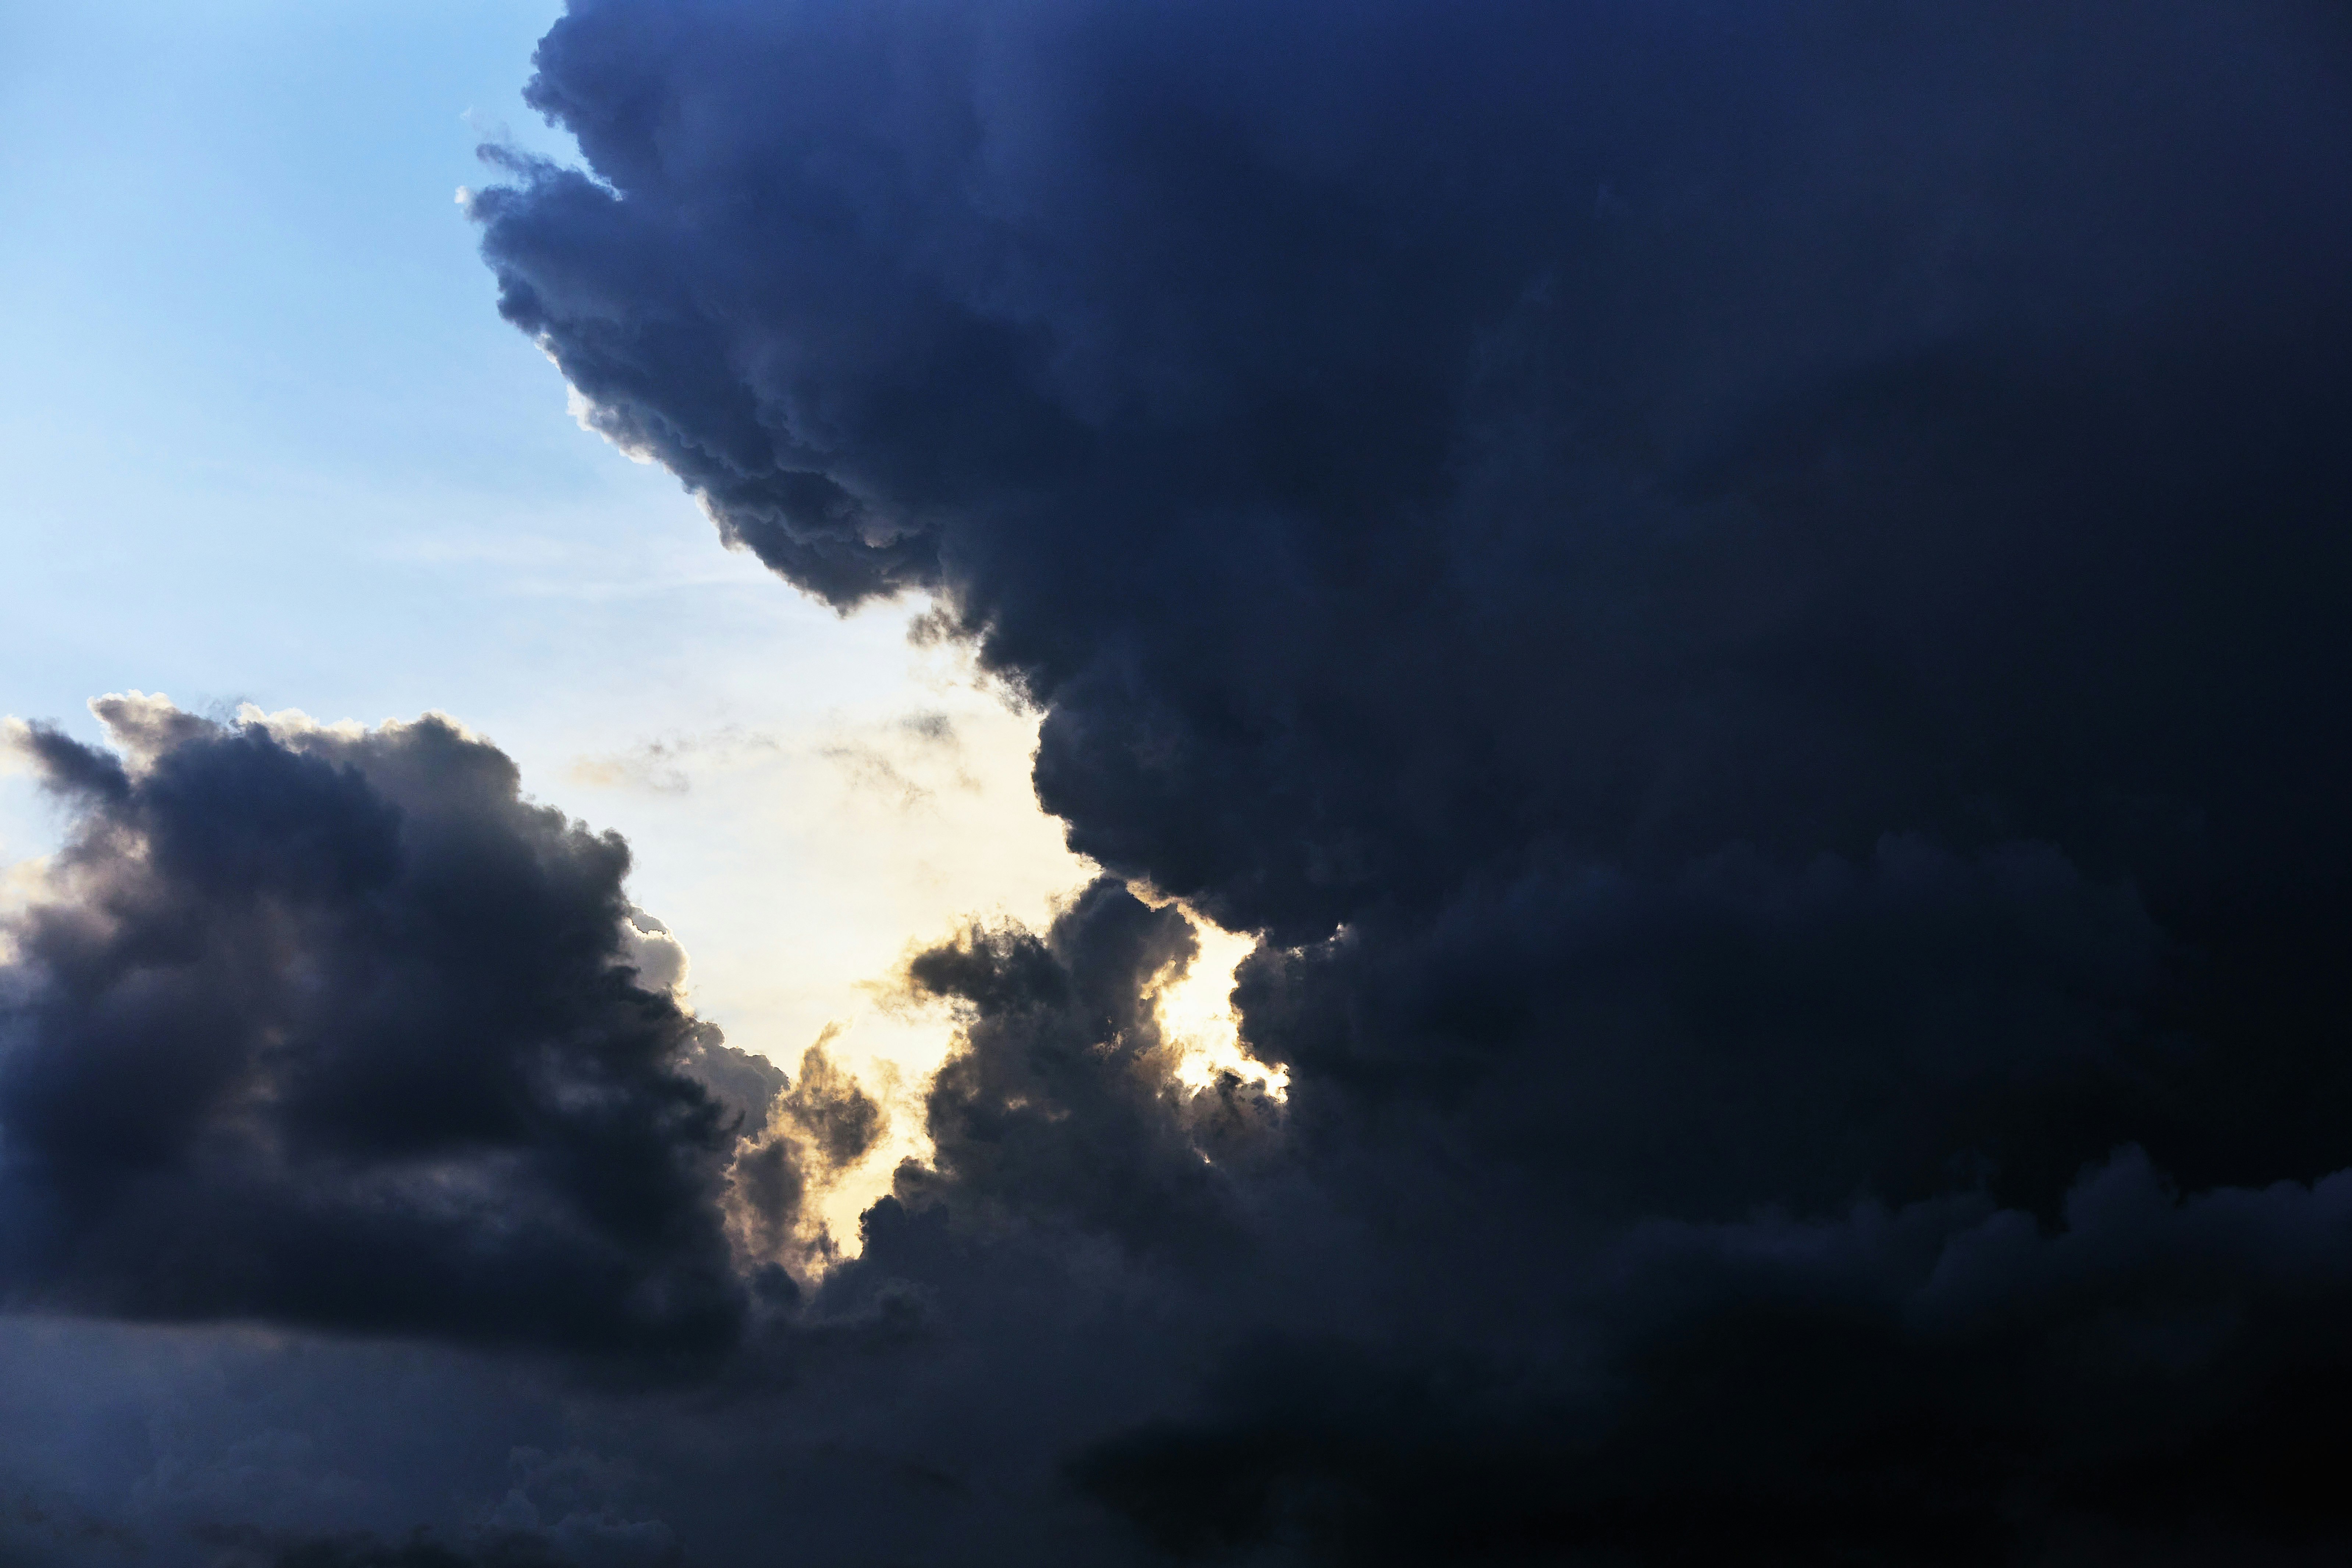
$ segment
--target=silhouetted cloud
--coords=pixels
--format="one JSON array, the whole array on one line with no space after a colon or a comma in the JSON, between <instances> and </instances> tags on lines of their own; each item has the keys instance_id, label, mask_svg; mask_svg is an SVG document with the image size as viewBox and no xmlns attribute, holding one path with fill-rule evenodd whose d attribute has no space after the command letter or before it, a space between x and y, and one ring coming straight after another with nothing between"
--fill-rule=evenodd
<instances>
[{"instance_id":1,"label":"silhouetted cloud","mask_svg":"<svg viewBox=\"0 0 2352 1568\"><path fill-rule=\"evenodd\" d=\"M1192 1300L1165 1363L1229 1369L1065 1450L1069 1476L1178 1555L1267 1550L1325 1562L2051 1561L2339 1543L2347 1522L2292 1454L2343 1451L2314 1414L2344 1363L2315 1326L2344 1305L2337 1195L2352 1146L2335 974L2352 931L2345 621L2352 332L2352 30L2328 5L654 5L583 0L541 44L532 100L576 134L592 174L530 163L474 204L508 317L549 349L609 435L675 469L733 542L835 605L917 587L1044 718L1035 783L1078 851L1265 940L1236 991L1246 1047L1290 1078L1229 1163L1152 1061L1151 976L1181 957L1180 928L1102 883L1044 935L983 930L914 961L913 980L963 1007L962 1044L930 1091L935 1166L908 1173L833 1293L888 1269L923 1279L937 1321L998 1321L969 1224L981 1214L1075 1300L1102 1292L1100 1242L1162 1286L1205 1268L1228 1289Z\"/></svg>"},{"instance_id":2,"label":"silhouetted cloud","mask_svg":"<svg viewBox=\"0 0 2352 1568\"><path fill-rule=\"evenodd\" d=\"M684 963L674 942L624 897L627 847L523 798L507 757L437 716L370 731L287 719L215 724L137 695L94 703L119 751L99 751L37 726L20 738L73 823L37 900L13 919L0 1093L6 1245L0 1277L12 1304L161 1320L248 1319L370 1332L422 1334L630 1357L723 1352L743 1327L746 1296L719 1214L739 1131L763 1129L785 1075L728 1047L671 998ZM834 1074L822 1092L856 1100Z\"/></svg>"},{"instance_id":3,"label":"silhouetted cloud","mask_svg":"<svg viewBox=\"0 0 2352 1568\"><path fill-rule=\"evenodd\" d=\"M1178 1081L1171 1047L1162 1039L1148 993L1156 980L1190 963L1198 946L1186 919L1174 906L1150 909L1112 879L1093 882L1042 937L1017 927L975 930L911 959L908 976L919 991L953 1002L961 1017L957 1047L930 1084L926 1121L934 1150L929 1167L902 1169L896 1195L908 1204L942 1203L983 1229L1013 1224L1111 1240L1137 1253L1194 1253L1231 1238L1233 1192L1213 1157L1271 1134L1276 1113L1263 1095L1233 1082L1198 1092ZM1245 1126L1228 1113L1244 1105Z\"/></svg>"}]
</instances>

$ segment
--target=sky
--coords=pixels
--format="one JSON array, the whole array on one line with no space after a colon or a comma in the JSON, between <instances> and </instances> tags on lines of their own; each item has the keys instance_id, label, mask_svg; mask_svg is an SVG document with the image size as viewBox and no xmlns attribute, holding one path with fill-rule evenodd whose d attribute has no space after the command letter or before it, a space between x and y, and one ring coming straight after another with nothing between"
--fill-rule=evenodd
<instances>
[{"instance_id":1,"label":"sky","mask_svg":"<svg viewBox=\"0 0 2352 1568\"><path fill-rule=\"evenodd\" d=\"M2333 0L568 0L567 5L114 5L0 10L0 1564L191 1568L733 1568L737 1564L2167 1565L2301 1568L2346 1556L2352 1114L2340 959L2352 936L2352 25Z\"/></svg>"},{"instance_id":2,"label":"sky","mask_svg":"<svg viewBox=\"0 0 2352 1568\"><path fill-rule=\"evenodd\" d=\"M520 100L532 47L556 6L471 5L128 5L7 9L0 113L7 120L0 288L26 306L8 312L0 405L11 607L0 632L5 710L96 736L85 702L106 692L161 691L197 712L254 705L370 722L441 710L498 742L523 766L529 790L636 845L633 894L687 945L694 1004L747 1047L789 1061L832 1025L841 1049L927 1071L946 1046L943 1026L880 1010L862 986L886 983L907 945L989 910L1037 918L1087 876L1031 800L1024 777L1034 728L950 648L911 647L899 605L845 618L777 586L749 557L711 548L709 524L667 473L630 460L566 416L562 376L501 321L456 192L485 178L476 148L488 140L564 156L569 142ZM0 775L0 856L20 862L53 847L60 826L26 774Z\"/></svg>"}]
</instances>

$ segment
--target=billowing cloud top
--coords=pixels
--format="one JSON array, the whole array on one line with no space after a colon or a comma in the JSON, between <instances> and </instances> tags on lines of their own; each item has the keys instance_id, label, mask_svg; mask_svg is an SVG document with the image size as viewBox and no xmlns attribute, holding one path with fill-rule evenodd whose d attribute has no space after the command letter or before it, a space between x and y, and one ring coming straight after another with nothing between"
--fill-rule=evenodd
<instances>
[{"instance_id":1,"label":"billowing cloud top","mask_svg":"<svg viewBox=\"0 0 2352 1568\"><path fill-rule=\"evenodd\" d=\"M948 1190L1120 1243L1192 1237L1177 1271L1220 1268L1210 1236L1257 1235L1209 1318L1231 1370L1179 1415L1146 1406L1069 1472L1176 1552L1276 1548L1347 1562L1813 1560L2122 1550L2196 1521L2242 1545L2326 1512L2285 1456L2347 1363L2307 1331L2343 1283L2337 1170L2352 1162L2335 973L2352 931L2345 685L2352 350L2352 32L2327 5L1356 4L579 3L542 43L532 100L577 135L591 173L526 164L475 205L508 317L547 346L612 437L673 468L735 542L836 605L919 586L1044 710L1039 795L1101 864L1270 939L1241 975L1244 1040L1291 1075L1281 1154L1144 1178L1135 1100L1048 1093L1055 1039L1086 965L1000 940L918 965L979 1010L931 1104Z\"/></svg>"},{"instance_id":2,"label":"billowing cloud top","mask_svg":"<svg viewBox=\"0 0 2352 1568\"><path fill-rule=\"evenodd\" d=\"M2333 672L2302 630L2332 616L2334 432L2351 178L2343 119L2341 16L2323 5L1667 5L691 4L581 4L544 40L532 99L577 133L596 176L539 166L477 206L508 316L547 345L616 440L660 457L707 500L727 536L832 602L930 587L1049 712L1037 783L1079 847L1240 925L1317 936L1368 905L1441 898L1470 863L1513 868L1531 847L1672 860L1737 839L1799 857L1912 829L1956 841L2053 837L2102 864L2306 849L2249 791L2310 760L2261 695Z\"/></svg>"},{"instance_id":3,"label":"billowing cloud top","mask_svg":"<svg viewBox=\"0 0 2352 1568\"><path fill-rule=\"evenodd\" d=\"M625 846L520 798L515 766L498 750L436 717L371 731L256 717L221 726L136 694L94 704L121 751L110 754L37 727L18 737L75 824L37 898L15 919L0 1079L0 1285L14 1304L160 1320L235 1319L508 1343L637 1359L721 1352L740 1334L746 1296L719 1215L740 1122L682 1069L733 1054L632 966Z\"/></svg>"}]
</instances>

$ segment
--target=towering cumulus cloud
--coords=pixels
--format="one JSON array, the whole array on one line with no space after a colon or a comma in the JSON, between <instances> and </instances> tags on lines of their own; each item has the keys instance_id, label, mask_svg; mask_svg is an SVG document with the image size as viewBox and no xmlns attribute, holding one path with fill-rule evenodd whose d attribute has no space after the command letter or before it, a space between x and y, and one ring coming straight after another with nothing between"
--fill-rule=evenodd
<instances>
[{"instance_id":1,"label":"towering cumulus cloud","mask_svg":"<svg viewBox=\"0 0 2352 1568\"><path fill-rule=\"evenodd\" d=\"M783 1075L726 1047L674 1003L622 891L627 847L521 799L507 757L437 717L368 731L283 717L220 726L135 694L95 703L119 754L36 728L16 737L73 813L73 832L32 906L11 921L0 1050L0 1283L13 1305L157 1320L245 1319L373 1333L402 1333L641 1361L709 1358L740 1339L757 1260L731 1254L721 1225L738 1135L763 1131ZM798 1170L795 1143L770 1156Z\"/></svg>"},{"instance_id":2,"label":"towering cumulus cloud","mask_svg":"<svg viewBox=\"0 0 2352 1568\"><path fill-rule=\"evenodd\" d=\"M1263 941L1237 988L1247 1048L1289 1072L1287 1105L1236 1108L1244 1149L1212 1151L1210 1106L1151 1083L1100 943L1157 941L1103 889L1048 942L982 933L913 970L972 1010L967 1045L929 1100L940 1161L869 1217L869 1252L831 1289L928 1277L929 1311L1052 1354L1005 1303L1013 1249L1043 1324L1144 1297L1089 1394L1000 1413L1142 1552L1340 1563L2318 1561L2352 1543L2337 1405L2352 1384L2352 1085L2339 979L2352 940L2351 532L2352 21L2333 4L1399 3L578 0L541 46L532 100L578 137L589 172L527 163L475 205L507 317L548 348L611 437L672 468L735 543L836 606L915 589L1045 716L1034 781L1079 851Z\"/></svg>"}]
</instances>

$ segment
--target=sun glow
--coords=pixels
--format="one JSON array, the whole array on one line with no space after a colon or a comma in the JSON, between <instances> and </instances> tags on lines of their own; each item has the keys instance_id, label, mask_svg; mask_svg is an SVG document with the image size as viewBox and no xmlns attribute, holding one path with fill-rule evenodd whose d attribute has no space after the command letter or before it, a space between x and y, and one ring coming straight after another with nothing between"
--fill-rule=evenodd
<instances>
[{"instance_id":1,"label":"sun glow","mask_svg":"<svg viewBox=\"0 0 2352 1568\"><path fill-rule=\"evenodd\" d=\"M1287 1070L1257 1061L1242 1048L1232 995L1237 966L1256 946L1255 936L1228 932L1189 910L1184 910L1193 928L1200 951L1181 974L1157 987L1153 995L1162 1037L1179 1050L1176 1077L1191 1088L1206 1088L1224 1072L1261 1085L1277 1100L1286 1096Z\"/></svg>"}]
</instances>

